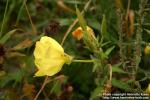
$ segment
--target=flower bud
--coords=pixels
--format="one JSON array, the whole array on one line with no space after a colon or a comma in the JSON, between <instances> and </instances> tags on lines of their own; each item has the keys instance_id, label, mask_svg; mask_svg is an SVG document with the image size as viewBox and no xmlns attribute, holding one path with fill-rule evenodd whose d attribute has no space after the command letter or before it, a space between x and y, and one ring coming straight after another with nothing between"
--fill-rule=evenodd
<instances>
[{"instance_id":1,"label":"flower bud","mask_svg":"<svg viewBox=\"0 0 150 100\"><path fill-rule=\"evenodd\" d=\"M78 40L81 40L83 38L83 34L84 32L82 28L80 27L79 27L74 31L72 33L73 37ZM94 32L93 29L88 26L86 27L87 29L88 37L91 39L95 38Z\"/></svg>"}]
</instances>

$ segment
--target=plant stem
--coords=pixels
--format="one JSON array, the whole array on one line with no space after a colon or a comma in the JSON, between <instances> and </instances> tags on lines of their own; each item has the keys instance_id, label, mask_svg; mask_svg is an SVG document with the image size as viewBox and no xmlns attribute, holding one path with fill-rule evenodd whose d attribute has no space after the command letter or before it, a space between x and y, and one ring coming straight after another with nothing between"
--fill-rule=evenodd
<instances>
[{"instance_id":1,"label":"plant stem","mask_svg":"<svg viewBox=\"0 0 150 100\"><path fill-rule=\"evenodd\" d=\"M24 2L26 1L23 1L19 11L18 14L16 21L15 26L17 26L19 22L22 11L25 3Z\"/></svg>"},{"instance_id":2,"label":"plant stem","mask_svg":"<svg viewBox=\"0 0 150 100\"><path fill-rule=\"evenodd\" d=\"M137 26L136 39L135 54L135 71L134 69L135 72L134 73L135 75L139 66L139 62L140 64L142 53L141 55L141 50L142 46L141 48L142 40L142 27L144 15L144 11L145 5L148 1L149 0L141 0L139 6L138 19L139 17L138 24L140 25Z\"/></svg>"},{"instance_id":3,"label":"plant stem","mask_svg":"<svg viewBox=\"0 0 150 100\"><path fill-rule=\"evenodd\" d=\"M96 60L73 60L73 62L78 62L87 63L91 63L95 61Z\"/></svg>"},{"instance_id":4,"label":"plant stem","mask_svg":"<svg viewBox=\"0 0 150 100\"><path fill-rule=\"evenodd\" d=\"M48 76L46 76L44 81L39 91L36 95L34 99L34 100L38 100L37 99L44 88L47 82L48 78Z\"/></svg>"},{"instance_id":5,"label":"plant stem","mask_svg":"<svg viewBox=\"0 0 150 100\"><path fill-rule=\"evenodd\" d=\"M128 0L127 10L125 20L127 21L128 20L128 16L130 8L131 0Z\"/></svg>"},{"instance_id":6,"label":"plant stem","mask_svg":"<svg viewBox=\"0 0 150 100\"><path fill-rule=\"evenodd\" d=\"M24 5L28 15L32 28L33 33L36 34L37 32L35 25L34 25L31 17L26 3L27 0L24 0Z\"/></svg>"},{"instance_id":7,"label":"plant stem","mask_svg":"<svg viewBox=\"0 0 150 100\"><path fill-rule=\"evenodd\" d=\"M125 68L126 62L125 63L126 57L124 51L125 47L123 43L124 42L123 39L123 29L122 31L123 27L123 14L122 9L118 9L117 11L118 23L117 22L118 30L119 40L119 44L118 45L120 49L119 52L120 58L122 63L122 67Z\"/></svg>"},{"instance_id":8,"label":"plant stem","mask_svg":"<svg viewBox=\"0 0 150 100\"><path fill-rule=\"evenodd\" d=\"M109 68L109 81L112 82L112 65L110 64L108 64Z\"/></svg>"}]
</instances>

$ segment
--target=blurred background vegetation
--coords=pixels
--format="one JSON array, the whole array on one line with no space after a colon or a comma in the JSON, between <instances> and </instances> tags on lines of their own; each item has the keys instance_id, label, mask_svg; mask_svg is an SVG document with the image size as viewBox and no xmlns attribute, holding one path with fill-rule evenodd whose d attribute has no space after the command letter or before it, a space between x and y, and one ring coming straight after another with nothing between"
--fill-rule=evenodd
<instances>
[{"instance_id":1,"label":"blurred background vegetation","mask_svg":"<svg viewBox=\"0 0 150 100\"><path fill-rule=\"evenodd\" d=\"M71 32L81 25L78 23L73 27L63 45L65 52L80 59L98 59L103 63L72 63L72 64L63 66L62 71L49 79L49 83L45 87L38 99L43 100L100 100L100 93L104 92L144 92L150 82L150 47L147 45L150 41L150 0L91 0L89 5L84 14L84 21L85 19L87 25L93 29L96 37L102 40L102 36L104 37L103 44L105 46L100 46L105 53L100 52L100 58L92 51L85 48L86 43L82 40L78 41L71 35ZM83 17L76 13L76 6L82 11L89 0L0 0L0 100L33 100L35 96L41 87L44 77L34 77L34 74L37 69L34 64L34 60L33 53L36 41L40 39L41 36L46 35L55 38L60 44L66 32L73 22L79 17ZM109 76L109 66L112 67L112 78L110 83ZM82 23L82 19L78 21ZM107 51L107 55L103 56ZM102 64L102 68L98 67Z\"/></svg>"}]
</instances>

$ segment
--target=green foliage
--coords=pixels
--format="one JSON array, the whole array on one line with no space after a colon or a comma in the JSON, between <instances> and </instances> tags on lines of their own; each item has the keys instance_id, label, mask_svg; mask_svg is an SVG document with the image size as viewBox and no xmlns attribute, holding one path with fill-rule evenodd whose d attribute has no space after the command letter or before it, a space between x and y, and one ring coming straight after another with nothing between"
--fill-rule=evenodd
<instances>
[{"instance_id":1,"label":"green foliage","mask_svg":"<svg viewBox=\"0 0 150 100\"><path fill-rule=\"evenodd\" d=\"M8 85L9 87L8 83L9 85L13 80L14 82L14 83L10 85L16 86L18 82L20 83L23 77L23 71L19 70L18 71L10 73L5 74L2 78L0 82L0 87L3 88L3 87Z\"/></svg>"},{"instance_id":2,"label":"green foliage","mask_svg":"<svg viewBox=\"0 0 150 100\"><path fill-rule=\"evenodd\" d=\"M53 86L51 90L51 93L56 93L54 94L60 95L61 91L61 82L59 81L55 81Z\"/></svg>"},{"instance_id":3,"label":"green foliage","mask_svg":"<svg viewBox=\"0 0 150 100\"><path fill-rule=\"evenodd\" d=\"M122 73L123 74L127 74L127 72L126 72L122 69L118 67L121 66L122 63L120 63L118 64L112 65L112 72Z\"/></svg>"},{"instance_id":4,"label":"green foliage","mask_svg":"<svg viewBox=\"0 0 150 100\"><path fill-rule=\"evenodd\" d=\"M12 35L17 31L17 29L13 29L15 30L10 31L3 36L0 40L0 44L4 44L6 41L7 43L7 41L11 36Z\"/></svg>"},{"instance_id":5,"label":"green foliage","mask_svg":"<svg viewBox=\"0 0 150 100\"><path fill-rule=\"evenodd\" d=\"M97 87L92 93L91 98L90 96L90 100L95 100L99 99L103 90L103 87Z\"/></svg>"},{"instance_id":6,"label":"green foliage","mask_svg":"<svg viewBox=\"0 0 150 100\"><path fill-rule=\"evenodd\" d=\"M112 51L115 47L116 46L113 46L109 48L105 51L105 55L108 57Z\"/></svg>"},{"instance_id":7,"label":"green foliage","mask_svg":"<svg viewBox=\"0 0 150 100\"><path fill-rule=\"evenodd\" d=\"M86 22L78 8L76 8L76 13L80 24L84 31L86 30L86 26L87 26Z\"/></svg>"},{"instance_id":8,"label":"green foliage","mask_svg":"<svg viewBox=\"0 0 150 100\"><path fill-rule=\"evenodd\" d=\"M149 74L150 70L149 66L150 64L150 50L148 55L145 52L146 46L149 47L150 37L150 28L149 15L150 9L149 5L150 1L149 0L92 0L86 9L83 8L87 4L88 0L27 0L27 2L24 0L0 0L0 76L0 86L1 90L0 95L0 100L25 100L31 98L33 99L43 83L44 77L37 78L33 76L37 70L34 63L33 53L36 41L38 41L42 36L46 35L55 39L60 43L68 28L70 28L70 32L63 46L65 52L71 55L76 59L81 59L94 61L91 63L74 62L69 65L63 66L62 71L54 76L50 77L47 84L39 96L39 100L47 99L54 100L58 99L67 100L99 100L102 96L102 92L132 92L144 92L150 82ZM83 28L83 38L79 41L75 40L71 34L75 29L80 26ZM88 25L93 31L93 37L88 34L87 27ZM32 98L24 92L25 89L32 91ZM72 28L71 27L77 17L79 23ZM29 83L32 89L24 85ZM134 17L130 15L133 10ZM30 13L28 14L25 3ZM37 31L34 35L34 27ZM132 20L134 28L131 27ZM132 28L134 32L130 34ZM60 77L61 75L65 75L65 77ZM129 1L131 2L128 8ZM32 23L30 20L31 17Z\"/></svg>"},{"instance_id":9,"label":"green foliage","mask_svg":"<svg viewBox=\"0 0 150 100\"><path fill-rule=\"evenodd\" d=\"M102 37L103 37L108 40L109 40L109 36L107 34L107 27L106 18L104 14L103 17L101 25L101 31Z\"/></svg>"},{"instance_id":10,"label":"green foliage","mask_svg":"<svg viewBox=\"0 0 150 100\"><path fill-rule=\"evenodd\" d=\"M120 80L115 79L117 78L112 78L112 85L115 87L125 90L127 92L131 91L132 88L125 82L124 82Z\"/></svg>"}]
</instances>

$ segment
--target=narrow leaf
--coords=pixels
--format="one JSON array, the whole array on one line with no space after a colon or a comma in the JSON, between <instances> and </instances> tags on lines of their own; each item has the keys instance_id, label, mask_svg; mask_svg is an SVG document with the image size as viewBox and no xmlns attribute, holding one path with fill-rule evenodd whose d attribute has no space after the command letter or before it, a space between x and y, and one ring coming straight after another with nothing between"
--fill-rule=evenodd
<instances>
[{"instance_id":1,"label":"narrow leaf","mask_svg":"<svg viewBox=\"0 0 150 100\"><path fill-rule=\"evenodd\" d=\"M101 32L102 36L106 39L108 38L107 35L107 29L106 18L104 14L103 17L101 27Z\"/></svg>"},{"instance_id":2,"label":"narrow leaf","mask_svg":"<svg viewBox=\"0 0 150 100\"><path fill-rule=\"evenodd\" d=\"M146 29L143 29L149 34L150 34L150 30Z\"/></svg>"},{"instance_id":3,"label":"narrow leaf","mask_svg":"<svg viewBox=\"0 0 150 100\"><path fill-rule=\"evenodd\" d=\"M80 9L76 8L76 13L80 24L84 31L85 29L86 31L86 22L83 16L79 10Z\"/></svg>"},{"instance_id":4,"label":"narrow leaf","mask_svg":"<svg viewBox=\"0 0 150 100\"><path fill-rule=\"evenodd\" d=\"M90 100L98 100L96 99L100 98L101 94L103 90L103 87L97 87L92 93L92 94L90 98Z\"/></svg>"},{"instance_id":5,"label":"narrow leaf","mask_svg":"<svg viewBox=\"0 0 150 100\"><path fill-rule=\"evenodd\" d=\"M32 45L32 41L28 39L25 39L25 40L18 44L14 47L13 46L12 50L19 50L24 49L31 46Z\"/></svg>"},{"instance_id":6,"label":"narrow leaf","mask_svg":"<svg viewBox=\"0 0 150 100\"><path fill-rule=\"evenodd\" d=\"M125 82L118 80L114 78L112 78L112 85L115 87L122 89L126 91L130 91L131 89L131 87Z\"/></svg>"},{"instance_id":7,"label":"narrow leaf","mask_svg":"<svg viewBox=\"0 0 150 100\"><path fill-rule=\"evenodd\" d=\"M18 52L11 51L10 53L9 51L7 55L6 53L6 57L10 58L15 57L22 57L27 56L25 54Z\"/></svg>"},{"instance_id":8,"label":"narrow leaf","mask_svg":"<svg viewBox=\"0 0 150 100\"><path fill-rule=\"evenodd\" d=\"M3 44L6 42L7 42L7 41L11 36L13 34L17 31L17 29L13 29L15 30L10 31L3 36L0 40L0 43Z\"/></svg>"},{"instance_id":9,"label":"narrow leaf","mask_svg":"<svg viewBox=\"0 0 150 100\"><path fill-rule=\"evenodd\" d=\"M112 72L115 72L127 74L127 72L126 72L117 66L113 66L112 68Z\"/></svg>"},{"instance_id":10,"label":"narrow leaf","mask_svg":"<svg viewBox=\"0 0 150 100\"><path fill-rule=\"evenodd\" d=\"M106 44L112 43L110 41L108 42L102 43L101 47L108 45Z\"/></svg>"},{"instance_id":11,"label":"narrow leaf","mask_svg":"<svg viewBox=\"0 0 150 100\"><path fill-rule=\"evenodd\" d=\"M56 80L52 89L51 88L51 93L57 93L55 94L60 95L61 91L61 82L57 80L57 82Z\"/></svg>"},{"instance_id":12,"label":"narrow leaf","mask_svg":"<svg viewBox=\"0 0 150 100\"><path fill-rule=\"evenodd\" d=\"M115 47L116 46L113 46L109 48L105 51L105 55L107 55L108 56L112 51Z\"/></svg>"}]
</instances>

